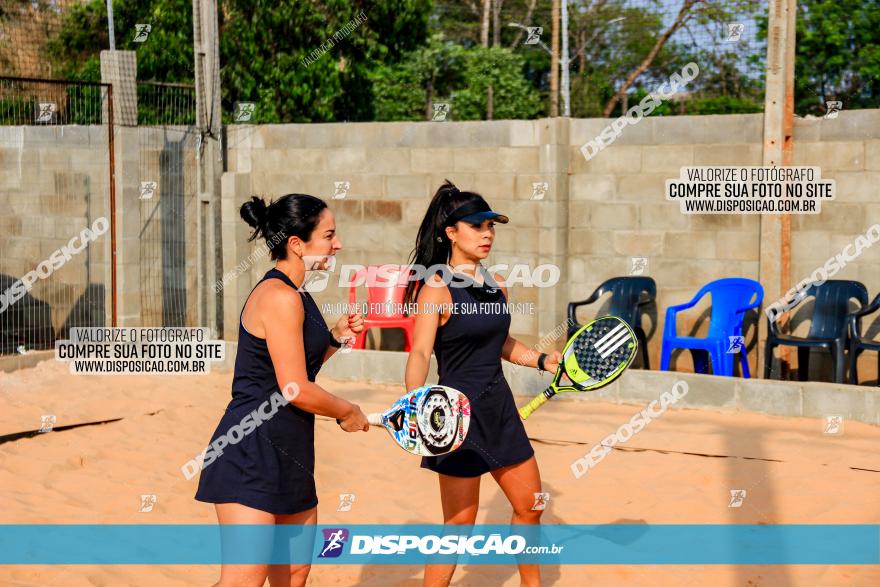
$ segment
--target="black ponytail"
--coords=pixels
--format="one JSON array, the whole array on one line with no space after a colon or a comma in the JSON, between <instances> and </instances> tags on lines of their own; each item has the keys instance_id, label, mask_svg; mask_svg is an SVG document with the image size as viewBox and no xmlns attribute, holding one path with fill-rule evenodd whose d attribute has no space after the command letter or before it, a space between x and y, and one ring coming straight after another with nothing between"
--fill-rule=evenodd
<instances>
[{"instance_id":1,"label":"black ponytail","mask_svg":"<svg viewBox=\"0 0 880 587\"><path fill-rule=\"evenodd\" d=\"M451 182L447 179L438 189L432 199L419 228L416 240L416 245L410 255L409 264L420 266L426 269L439 264L446 264L449 260L451 253L451 243L446 234L447 219L453 210L464 204L477 200L483 200L482 196L474 192L461 191ZM408 281L404 297L405 303L411 303L415 301L417 290L431 275L425 275L423 279L415 281Z\"/></svg>"},{"instance_id":2,"label":"black ponytail","mask_svg":"<svg viewBox=\"0 0 880 587\"><path fill-rule=\"evenodd\" d=\"M240 209L240 216L254 230L248 241L261 237L265 239L271 255L271 260L283 260L287 258L287 242L290 237L295 236L308 243L319 221L320 213L328 207L323 200L314 196L294 193L285 195L267 205L263 198L253 195L250 201L244 203Z\"/></svg>"}]
</instances>

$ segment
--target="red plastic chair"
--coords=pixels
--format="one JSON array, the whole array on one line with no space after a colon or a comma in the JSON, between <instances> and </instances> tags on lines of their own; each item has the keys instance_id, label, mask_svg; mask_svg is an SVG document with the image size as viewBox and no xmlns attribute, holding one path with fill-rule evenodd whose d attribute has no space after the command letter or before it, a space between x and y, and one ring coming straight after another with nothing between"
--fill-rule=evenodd
<instances>
[{"instance_id":1,"label":"red plastic chair","mask_svg":"<svg viewBox=\"0 0 880 587\"><path fill-rule=\"evenodd\" d=\"M356 286L363 281L367 288L367 311L364 323L364 330L357 336L353 346L354 349L364 349L367 331L371 328L399 328L404 331L405 343L405 352L411 352L414 328L414 317L406 315L402 312L406 285L406 278L411 268L394 264L388 264L380 266L368 266L357 271L350 286L349 301L352 305L356 303ZM385 303L391 305L386 308Z\"/></svg>"}]
</instances>

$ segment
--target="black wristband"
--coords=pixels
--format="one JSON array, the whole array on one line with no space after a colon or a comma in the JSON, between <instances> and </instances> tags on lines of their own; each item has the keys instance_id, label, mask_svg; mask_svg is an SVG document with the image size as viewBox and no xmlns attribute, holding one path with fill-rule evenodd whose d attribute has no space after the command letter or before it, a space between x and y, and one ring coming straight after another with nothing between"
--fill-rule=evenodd
<instances>
[{"instance_id":1,"label":"black wristband","mask_svg":"<svg viewBox=\"0 0 880 587\"><path fill-rule=\"evenodd\" d=\"M545 353L540 353L540 354L537 361L537 367L541 372L546 371L544 362L548 355Z\"/></svg>"},{"instance_id":2,"label":"black wristband","mask_svg":"<svg viewBox=\"0 0 880 587\"><path fill-rule=\"evenodd\" d=\"M331 331L328 330L328 334L329 342L330 346L337 348L341 348L343 346L341 342L337 340L336 340Z\"/></svg>"}]
</instances>

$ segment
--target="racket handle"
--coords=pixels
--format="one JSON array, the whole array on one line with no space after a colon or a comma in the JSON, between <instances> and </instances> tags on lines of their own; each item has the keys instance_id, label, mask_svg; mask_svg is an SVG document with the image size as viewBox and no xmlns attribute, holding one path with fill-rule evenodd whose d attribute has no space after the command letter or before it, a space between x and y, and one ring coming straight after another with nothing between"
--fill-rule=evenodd
<instances>
[{"instance_id":1,"label":"racket handle","mask_svg":"<svg viewBox=\"0 0 880 587\"><path fill-rule=\"evenodd\" d=\"M369 424L375 426L383 426L383 413L369 413L367 417ZM341 424L341 419L336 419L337 424Z\"/></svg>"},{"instance_id":2,"label":"racket handle","mask_svg":"<svg viewBox=\"0 0 880 587\"><path fill-rule=\"evenodd\" d=\"M542 392L536 396L526 405L519 409L520 416L524 420L528 418L536 409L548 401L549 398Z\"/></svg>"}]
</instances>

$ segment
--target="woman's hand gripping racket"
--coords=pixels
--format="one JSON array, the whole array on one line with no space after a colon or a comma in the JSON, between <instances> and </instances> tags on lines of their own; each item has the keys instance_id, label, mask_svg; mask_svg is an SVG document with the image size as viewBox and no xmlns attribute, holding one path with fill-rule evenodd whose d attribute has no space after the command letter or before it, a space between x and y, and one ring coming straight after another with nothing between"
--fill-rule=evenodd
<instances>
[{"instance_id":1,"label":"woman's hand gripping racket","mask_svg":"<svg viewBox=\"0 0 880 587\"><path fill-rule=\"evenodd\" d=\"M522 419L526 419L539 407L559 392L579 392L597 389L610 383L622 374L634 359L638 345L634 332L626 322L615 316L606 316L595 320L580 328L568 341L563 350L562 357L552 382L548 388L539 394L526 405L519 409ZM570 384L562 383L564 377Z\"/></svg>"},{"instance_id":2,"label":"woman's hand gripping racket","mask_svg":"<svg viewBox=\"0 0 880 587\"><path fill-rule=\"evenodd\" d=\"M437 385L426 385L408 392L398 400L385 413L373 413L366 415L370 424L376 426L383 426L398 445L409 453L424 456L437 456L453 451L463 443L469 427L471 410L469 401L463 393L453 388Z\"/></svg>"}]
</instances>

